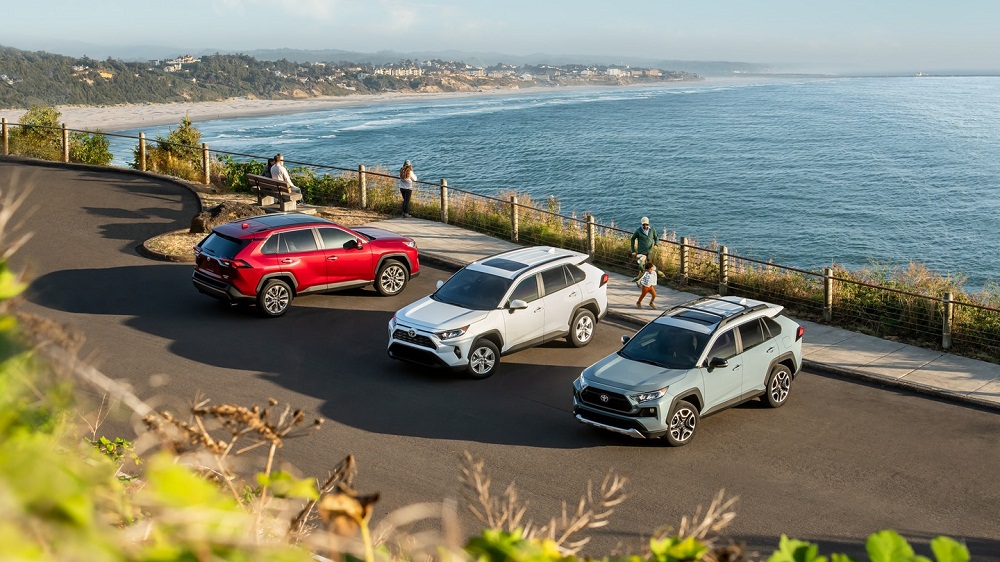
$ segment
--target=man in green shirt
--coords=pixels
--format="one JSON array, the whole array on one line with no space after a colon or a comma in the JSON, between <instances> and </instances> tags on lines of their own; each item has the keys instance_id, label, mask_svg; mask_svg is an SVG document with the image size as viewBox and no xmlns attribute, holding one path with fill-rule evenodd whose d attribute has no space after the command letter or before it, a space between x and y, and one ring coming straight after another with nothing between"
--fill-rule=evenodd
<instances>
[{"instance_id":1,"label":"man in green shirt","mask_svg":"<svg viewBox=\"0 0 1000 562\"><path fill-rule=\"evenodd\" d=\"M642 217L641 221L641 225L633 234L630 239L630 247L632 257L643 256L639 258L643 263L648 259L651 252L658 242L658 236L655 230L650 227L648 217Z\"/></svg>"}]
</instances>

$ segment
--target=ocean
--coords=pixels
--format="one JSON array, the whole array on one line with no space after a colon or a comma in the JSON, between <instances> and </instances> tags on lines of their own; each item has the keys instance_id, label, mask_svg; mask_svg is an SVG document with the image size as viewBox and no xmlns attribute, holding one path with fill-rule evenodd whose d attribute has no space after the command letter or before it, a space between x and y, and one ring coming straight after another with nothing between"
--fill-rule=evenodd
<instances>
[{"instance_id":1,"label":"ocean","mask_svg":"<svg viewBox=\"0 0 1000 562\"><path fill-rule=\"evenodd\" d=\"M565 88L490 96L421 99L345 107L291 115L195 122L211 149L261 155L282 152L287 160L356 169L359 164L395 170L408 158L421 180L435 182L444 177L452 187L493 196L504 190L528 193L535 202L557 197L563 214L593 214L598 222L632 230L647 215L657 230L706 243L714 240L740 255L812 271L835 263L854 270L873 264L890 267L917 261L938 274L966 276L966 290L977 291L1000 279L996 258L1000 248L1000 77L922 77L786 78L694 82L658 86L591 89ZM118 165L130 160L135 140L110 138ZM148 139L166 135L176 125L143 129ZM138 135L139 129L117 133Z\"/></svg>"}]
</instances>

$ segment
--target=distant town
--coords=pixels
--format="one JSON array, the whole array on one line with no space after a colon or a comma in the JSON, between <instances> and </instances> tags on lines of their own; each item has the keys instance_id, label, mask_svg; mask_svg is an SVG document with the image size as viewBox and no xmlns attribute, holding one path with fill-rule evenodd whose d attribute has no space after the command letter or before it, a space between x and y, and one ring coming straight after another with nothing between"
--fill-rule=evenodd
<instances>
[{"instance_id":1,"label":"distant town","mask_svg":"<svg viewBox=\"0 0 1000 562\"><path fill-rule=\"evenodd\" d=\"M538 86L599 85L623 86L632 84L702 80L701 76L690 72L616 65L567 64L559 65L516 65L500 63L490 66L475 66L460 61L434 60L406 60L385 64L370 64L346 62L297 62L284 59L271 61L240 54L186 55L168 59L139 62L80 58L0 47L0 108L25 108L34 105L88 105L185 101L208 101L237 97L265 99L291 99L360 93L371 94L386 92L443 92L509 89Z\"/></svg>"}]
</instances>

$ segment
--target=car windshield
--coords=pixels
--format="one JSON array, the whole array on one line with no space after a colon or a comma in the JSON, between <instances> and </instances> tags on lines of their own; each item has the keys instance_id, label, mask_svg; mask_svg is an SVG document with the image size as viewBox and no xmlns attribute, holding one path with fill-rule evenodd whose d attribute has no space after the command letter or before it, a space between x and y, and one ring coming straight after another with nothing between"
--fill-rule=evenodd
<instances>
[{"instance_id":1,"label":"car windshield","mask_svg":"<svg viewBox=\"0 0 1000 562\"><path fill-rule=\"evenodd\" d=\"M632 360L649 363L672 369L689 369L694 367L709 338L709 334L704 334L662 323L654 322L647 325L631 338L619 352L621 356Z\"/></svg>"},{"instance_id":2,"label":"car windshield","mask_svg":"<svg viewBox=\"0 0 1000 562\"><path fill-rule=\"evenodd\" d=\"M497 308L510 287L511 281L498 276L468 269L462 269L456 273L434 293L431 296L434 300L472 310L489 310Z\"/></svg>"}]
</instances>

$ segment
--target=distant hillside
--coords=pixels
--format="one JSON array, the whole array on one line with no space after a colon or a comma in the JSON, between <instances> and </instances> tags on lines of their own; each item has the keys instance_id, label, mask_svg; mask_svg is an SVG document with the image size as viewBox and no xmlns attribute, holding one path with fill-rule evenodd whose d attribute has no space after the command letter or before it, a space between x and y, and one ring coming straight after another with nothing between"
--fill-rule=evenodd
<instances>
[{"instance_id":1,"label":"distant hillside","mask_svg":"<svg viewBox=\"0 0 1000 562\"><path fill-rule=\"evenodd\" d=\"M384 92L440 92L565 85L620 85L701 79L697 74L656 68L634 69L628 67L573 64L555 65L472 64L452 59L405 59L395 53L387 53L365 60L350 59L361 54L342 51L259 51L254 54L206 54L199 56L184 55L170 60L126 61L110 58L105 60L26 51L0 46L0 108L26 108L36 105L105 105L217 100L241 97L265 99L288 99Z\"/></svg>"}]
</instances>

